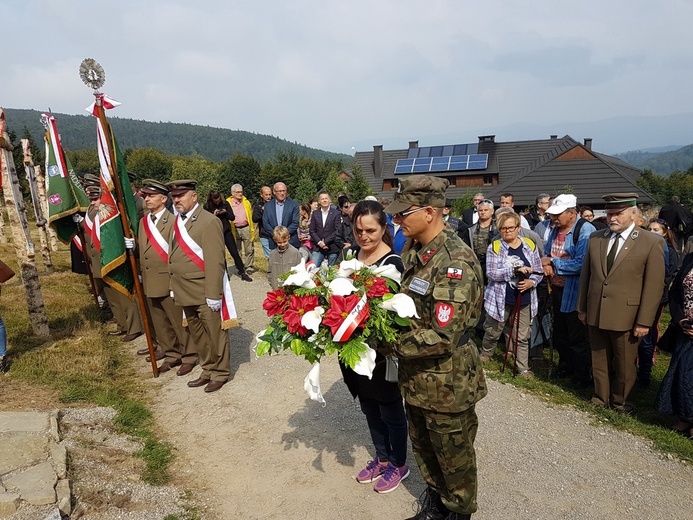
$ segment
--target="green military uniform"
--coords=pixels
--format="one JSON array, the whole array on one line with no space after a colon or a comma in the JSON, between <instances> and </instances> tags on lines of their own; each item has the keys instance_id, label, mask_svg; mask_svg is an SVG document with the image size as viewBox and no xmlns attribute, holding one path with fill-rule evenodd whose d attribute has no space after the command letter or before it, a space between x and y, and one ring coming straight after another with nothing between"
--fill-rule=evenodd
<instances>
[{"instance_id":1,"label":"green military uniform","mask_svg":"<svg viewBox=\"0 0 693 520\"><path fill-rule=\"evenodd\" d=\"M416 243L401 255L405 268L400 290L414 300L419 318L411 318L409 330L403 333L394 349L399 359L399 383L407 408L412 446L421 472L429 487L439 494L446 508L461 515L476 512L477 483L474 444L478 423L474 405L487 394L487 385L477 349L467 333L480 319L483 296L483 274L476 256L451 228L446 227L427 244ZM443 207L446 181L428 176L414 176L402 181L389 213L395 213L413 205ZM416 193L418 183L425 184L434 179L432 189L440 191L441 183L443 197L440 206L423 194L408 198L405 193ZM399 197L403 203L396 206Z\"/></svg>"}]
</instances>

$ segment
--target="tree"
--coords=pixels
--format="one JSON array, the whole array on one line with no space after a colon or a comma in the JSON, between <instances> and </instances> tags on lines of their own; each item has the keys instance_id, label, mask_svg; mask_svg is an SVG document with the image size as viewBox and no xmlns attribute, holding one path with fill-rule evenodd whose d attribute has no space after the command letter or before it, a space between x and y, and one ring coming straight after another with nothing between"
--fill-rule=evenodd
<instances>
[{"instance_id":1,"label":"tree","mask_svg":"<svg viewBox=\"0 0 693 520\"><path fill-rule=\"evenodd\" d=\"M346 192L346 187L345 183L338 174L337 171L331 171L327 176L323 185L321 189L327 191L330 195L333 201L336 201L339 195L340 194Z\"/></svg>"},{"instance_id":2,"label":"tree","mask_svg":"<svg viewBox=\"0 0 693 520\"><path fill-rule=\"evenodd\" d=\"M261 180L260 175L262 168L259 162L252 157L237 152L233 157L219 164L218 173L218 188L226 198L230 195L232 185L237 183L242 185L244 190L244 195L248 198L257 199L261 185Z\"/></svg>"},{"instance_id":3,"label":"tree","mask_svg":"<svg viewBox=\"0 0 693 520\"><path fill-rule=\"evenodd\" d=\"M473 206L473 193L468 188L463 195L454 200L452 206L451 211L451 215L460 217L465 209L469 208Z\"/></svg>"},{"instance_id":4,"label":"tree","mask_svg":"<svg viewBox=\"0 0 693 520\"><path fill-rule=\"evenodd\" d=\"M198 201L201 205L205 204L210 190L218 189L218 166L210 160L206 159L199 155L194 155L190 157L179 156L172 158L172 180L187 179L195 179L198 183L196 190L198 194Z\"/></svg>"},{"instance_id":5,"label":"tree","mask_svg":"<svg viewBox=\"0 0 693 520\"><path fill-rule=\"evenodd\" d=\"M159 150L152 148L141 148L137 149L130 149L124 154L128 171L135 173L141 179L154 179L163 182L168 182L171 178L173 167L173 159Z\"/></svg>"},{"instance_id":6,"label":"tree","mask_svg":"<svg viewBox=\"0 0 693 520\"><path fill-rule=\"evenodd\" d=\"M298 186L293 198L300 203L306 203L316 197L318 190L312 176L308 172L304 172L299 179Z\"/></svg>"},{"instance_id":7,"label":"tree","mask_svg":"<svg viewBox=\"0 0 693 520\"><path fill-rule=\"evenodd\" d=\"M89 149L73 151L65 151L76 173L89 173L99 175L100 173L100 165L96 148L95 146L93 149Z\"/></svg>"},{"instance_id":8,"label":"tree","mask_svg":"<svg viewBox=\"0 0 693 520\"><path fill-rule=\"evenodd\" d=\"M347 184L347 192L351 201L356 202L365 199L366 196L373 195L373 192L368 183L359 166L355 165L352 170L350 179Z\"/></svg>"}]
</instances>

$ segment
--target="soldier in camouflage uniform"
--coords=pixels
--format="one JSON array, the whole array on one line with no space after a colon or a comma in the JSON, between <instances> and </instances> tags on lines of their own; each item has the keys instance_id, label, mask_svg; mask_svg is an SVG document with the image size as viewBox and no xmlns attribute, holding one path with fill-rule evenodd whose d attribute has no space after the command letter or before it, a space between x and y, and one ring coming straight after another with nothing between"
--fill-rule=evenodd
<instances>
[{"instance_id":1,"label":"soldier in camouflage uniform","mask_svg":"<svg viewBox=\"0 0 693 520\"><path fill-rule=\"evenodd\" d=\"M419 468L428 486L421 501L418 514L409 520L468 519L476 509L477 484L475 451L473 445L478 425L474 404L487 394L486 382L476 345L469 339L468 331L479 321L483 295L483 274L479 263L473 252L443 220L447 180L430 176L416 175L402 180L393 202L385 209L402 228L409 241L402 255L405 269L400 290L414 299L419 318L412 318L408 331L402 333L399 343L393 347L399 359L399 385L406 402L410 437Z\"/></svg>"}]
</instances>

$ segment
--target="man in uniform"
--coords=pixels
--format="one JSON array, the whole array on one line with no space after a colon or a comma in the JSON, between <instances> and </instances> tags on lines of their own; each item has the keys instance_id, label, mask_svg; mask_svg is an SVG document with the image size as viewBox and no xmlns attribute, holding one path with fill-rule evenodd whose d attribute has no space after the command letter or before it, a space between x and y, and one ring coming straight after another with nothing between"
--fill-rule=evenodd
<instances>
[{"instance_id":1,"label":"man in uniform","mask_svg":"<svg viewBox=\"0 0 693 520\"><path fill-rule=\"evenodd\" d=\"M152 179L145 179L141 190L146 208L150 212L140 220L138 237L140 268L142 273L143 285L151 317L152 328L156 331L157 340L165 356L165 360L158 369L162 374L180 365L177 375L182 376L191 372L197 361L197 356L189 346L189 334L183 325L183 316L182 307L176 305L170 294L170 279L168 269L168 257L170 240L173 233L174 217L166 208L169 190L164 184Z\"/></svg>"},{"instance_id":2,"label":"man in uniform","mask_svg":"<svg viewBox=\"0 0 693 520\"><path fill-rule=\"evenodd\" d=\"M428 486L421 501L418 514L408 520L468 519L476 509L477 484L475 451L473 445L478 425L474 404L487 394L486 382L476 346L470 339L468 332L480 319L483 291L483 275L478 261L473 252L443 220L447 180L431 176L415 175L402 180L393 201L386 209L409 239L402 256L405 269L400 290L414 299L419 318L411 318L408 330L402 333L399 341L393 348L399 359L399 384L406 403L412 447L422 474Z\"/></svg>"},{"instance_id":3,"label":"man in uniform","mask_svg":"<svg viewBox=\"0 0 693 520\"><path fill-rule=\"evenodd\" d=\"M601 197L606 201L608 230L600 230L593 233L590 238L581 273L577 307L579 319L587 325L591 345L594 386L593 404L603 407L610 407L620 413L630 413L633 408L628 399L637 378L636 361L639 341L648 333L657 313L664 287L665 269L663 240L655 234L638 229L635 223L637 193L617 193Z\"/></svg>"},{"instance_id":4,"label":"man in uniform","mask_svg":"<svg viewBox=\"0 0 693 520\"><path fill-rule=\"evenodd\" d=\"M222 329L221 313L223 284L225 269L225 248L221 220L205 210L197 201L196 180L184 179L167 183L177 213L169 244L169 263L170 285L175 303L183 308L191 337L190 341L198 355L202 371L199 377L187 383L189 387L205 386L205 392L216 392L227 382L230 375L230 363L227 332Z\"/></svg>"},{"instance_id":5,"label":"man in uniform","mask_svg":"<svg viewBox=\"0 0 693 520\"><path fill-rule=\"evenodd\" d=\"M96 218L99 212L101 193L100 181L98 176L88 174L84 175L85 190L91 202L89 206L83 223L85 231L85 243L84 248L85 256L89 262L98 293L103 293L108 302L119 329L108 333L111 335L122 336L122 342L130 342L142 335L143 328L137 302L104 282L101 270L101 252L100 245L94 239L98 236L96 228L99 224Z\"/></svg>"}]
</instances>

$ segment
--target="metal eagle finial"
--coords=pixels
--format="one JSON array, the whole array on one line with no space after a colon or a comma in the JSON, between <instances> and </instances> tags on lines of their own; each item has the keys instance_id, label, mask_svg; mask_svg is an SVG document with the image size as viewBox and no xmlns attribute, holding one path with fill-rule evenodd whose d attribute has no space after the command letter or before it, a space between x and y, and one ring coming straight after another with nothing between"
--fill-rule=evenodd
<instances>
[{"instance_id":1,"label":"metal eagle finial","mask_svg":"<svg viewBox=\"0 0 693 520\"><path fill-rule=\"evenodd\" d=\"M98 90L105 82L105 72L101 65L96 60L89 58L85 58L80 65L80 76L84 84L88 86L94 90Z\"/></svg>"}]
</instances>

